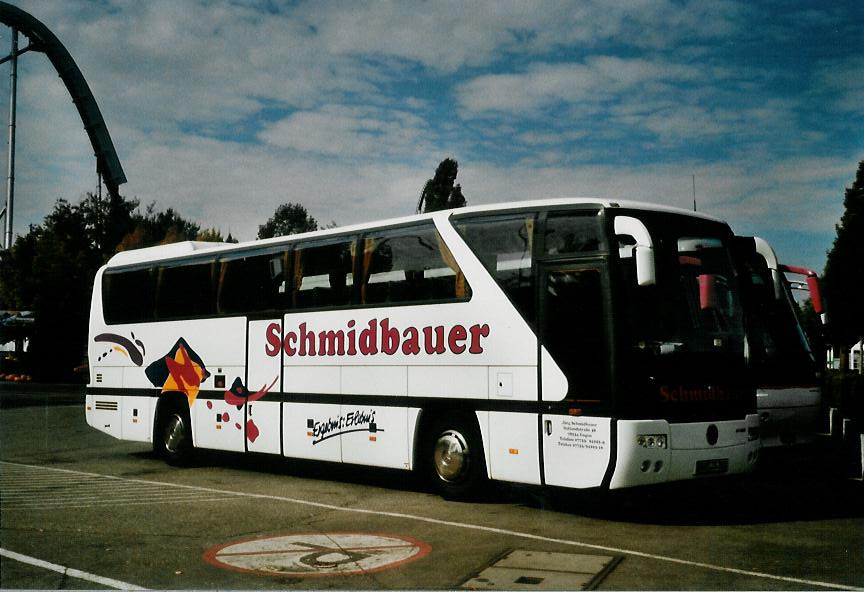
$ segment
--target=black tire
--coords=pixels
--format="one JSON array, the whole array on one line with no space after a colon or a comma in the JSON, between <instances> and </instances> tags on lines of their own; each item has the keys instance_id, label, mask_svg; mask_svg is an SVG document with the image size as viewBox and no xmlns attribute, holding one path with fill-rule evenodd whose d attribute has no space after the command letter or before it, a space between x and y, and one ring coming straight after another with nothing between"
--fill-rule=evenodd
<instances>
[{"instance_id":1,"label":"black tire","mask_svg":"<svg viewBox=\"0 0 864 592\"><path fill-rule=\"evenodd\" d=\"M488 480L482 442L477 424L472 418L456 416L452 418L436 418L425 432L424 462L429 479L434 489L445 499L462 500L472 500L480 498L486 491Z\"/></svg>"},{"instance_id":2,"label":"black tire","mask_svg":"<svg viewBox=\"0 0 864 592\"><path fill-rule=\"evenodd\" d=\"M154 449L157 455L162 458L171 465L180 466L188 464L191 459L193 450L191 434L191 425L188 410L178 405L171 405L159 411L157 427L154 433Z\"/></svg>"}]
</instances>

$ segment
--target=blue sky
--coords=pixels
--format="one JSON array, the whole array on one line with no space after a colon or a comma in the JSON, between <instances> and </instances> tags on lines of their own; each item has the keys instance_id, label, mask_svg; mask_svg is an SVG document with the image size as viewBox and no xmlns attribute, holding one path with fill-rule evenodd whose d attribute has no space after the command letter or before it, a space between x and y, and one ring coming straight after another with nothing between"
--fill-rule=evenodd
<instances>
[{"instance_id":1,"label":"blue sky","mask_svg":"<svg viewBox=\"0 0 864 592\"><path fill-rule=\"evenodd\" d=\"M599 2L337 2L12 0L49 27L68 48L96 96L129 180L121 189L125 196L177 209L185 217L248 241L281 202L301 202L319 222L345 224L412 213L423 184L445 156L459 160L459 181L470 205L530 198L578 196L644 200L691 209L694 174L698 209L729 221L736 232L768 238L783 261L821 270L842 211L842 197L864 155L864 4L857 0L830 2L643 1ZM92 150L69 97L44 55L32 53L20 58L15 228L19 233L42 220L58 197L76 201L97 186ZM0 73L0 113L8 113L8 65ZM0 27L0 53L8 53L9 30Z\"/></svg>"}]
</instances>

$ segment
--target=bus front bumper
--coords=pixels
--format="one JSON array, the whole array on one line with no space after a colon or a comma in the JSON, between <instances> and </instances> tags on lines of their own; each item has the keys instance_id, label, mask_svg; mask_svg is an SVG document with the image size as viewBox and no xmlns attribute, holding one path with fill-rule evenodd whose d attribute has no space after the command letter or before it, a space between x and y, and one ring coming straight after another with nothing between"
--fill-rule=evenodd
<instances>
[{"instance_id":1,"label":"bus front bumper","mask_svg":"<svg viewBox=\"0 0 864 592\"><path fill-rule=\"evenodd\" d=\"M662 420L618 420L617 425L617 452L615 468L610 484L610 489L615 489L722 475L730 475L750 472L755 468L760 452L759 427L759 416L753 413L742 420L672 424Z\"/></svg>"}]
</instances>

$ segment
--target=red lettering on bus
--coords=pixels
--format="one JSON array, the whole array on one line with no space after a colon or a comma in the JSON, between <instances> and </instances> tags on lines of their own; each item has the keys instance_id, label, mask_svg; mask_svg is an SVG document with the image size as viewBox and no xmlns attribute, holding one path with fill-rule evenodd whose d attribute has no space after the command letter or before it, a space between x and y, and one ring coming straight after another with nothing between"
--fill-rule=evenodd
<instances>
[{"instance_id":1,"label":"red lettering on bus","mask_svg":"<svg viewBox=\"0 0 864 592\"><path fill-rule=\"evenodd\" d=\"M391 356L400 352L404 355L418 355L424 352L429 355L451 353L457 355L467 352L475 355L484 353L483 338L489 338L491 331L489 324L476 324L466 328L464 324L428 326L423 327L409 326L403 329L397 326L388 318L370 319L358 333L356 320L346 322L347 331L342 329L312 330L305 321L299 324L296 331L287 331L280 343L280 323L270 323L265 333L265 352L272 357L278 355L281 349L287 357L300 356L370 356L380 353Z\"/></svg>"},{"instance_id":2,"label":"red lettering on bus","mask_svg":"<svg viewBox=\"0 0 864 592\"><path fill-rule=\"evenodd\" d=\"M278 323L271 323L266 330L266 336L267 344L265 347L266 354L271 357L279 356L281 345L281 325Z\"/></svg>"},{"instance_id":3,"label":"red lettering on bus","mask_svg":"<svg viewBox=\"0 0 864 592\"><path fill-rule=\"evenodd\" d=\"M462 342L467 339L468 334L464 326L460 325L454 325L449 332L448 341L450 351L456 354L460 354L464 352L467 347L460 342Z\"/></svg>"},{"instance_id":4,"label":"red lettering on bus","mask_svg":"<svg viewBox=\"0 0 864 592\"><path fill-rule=\"evenodd\" d=\"M347 352L349 356L353 356L357 354L355 338L356 332L354 328L356 323L353 319L348 321L347 326L349 329L347 336L348 336L348 348Z\"/></svg>"},{"instance_id":5,"label":"red lettering on bus","mask_svg":"<svg viewBox=\"0 0 864 592\"><path fill-rule=\"evenodd\" d=\"M373 355L378 353L377 340L377 319L373 319L368 322L368 327L362 330L359 337L360 342L359 347L361 355Z\"/></svg>"},{"instance_id":6,"label":"red lettering on bus","mask_svg":"<svg viewBox=\"0 0 864 592\"><path fill-rule=\"evenodd\" d=\"M399 333L397 329L390 327L389 322L389 318L381 319L381 352L387 355L392 355L398 351L399 347Z\"/></svg>"},{"instance_id":7,"label":"red lettering on bus","mask_svg":"<svg viewBox=\"0 0 864 592\"><path fill-rule=\"evenodd\" d=\"M287 333L285 337L284 344L284 350L287 356L294 356L296 352L294 345L296 345L298 341L298 334L292 331Z\"/></svg>"},{"instance_id":8,"label":"red lettering on bus","mask_svg":"<svg viewBox=\"0 0 864 592\"><path fill-rule=\"evenodd\" d=\"M313 357L316 353L315 344L315 332L307 331L307 327L306 323L299 324L300 334L299 338L300 346L299 356L304 356L308 355Z\"/></svg>"},{"instance_id":9,"label":"red lettering on bus","mask_svg":"<svg viewBox=\"0 0 864 592\"><path fill-rule=\"evenodd\" d=\"M470 327L471 341L469 349L469 353L474 354L479 354L484 351L480 342L482 337L488 337L490 333L490 328L488 324L483 324L481 325L477 324Z\"/></svg>"},{"instance_id":10,"label":"red lettering on bus","mask_svg":"<svg viewBox=\"0 0 864 592\"><path fill-rule=\"evenodd\" d=\"M337 355L341 356L345 354L344 347L344 342L345 336L343 330L335 331L329 330L319 332L319 355L333 356Z\"/></svg>"},{"instance_id":11,"label":"red lettering on bus","mask_svg":"<svg viewBox=\"0 0 864 592\"><path fill-rule=\"evenodd\" d=\"M442 354L445 352L444 333L444 327L440 326L434 327L428 326L423 328L423 331L425 339L425 350L427 354ZM437 341L433 343L432 333L433 329L437 338Z\"/></svg>"},{"instance_id":12,"label":"red lettering on bus","mask_svg":"<svg viewBox=\"0 0 864 592\"><path fill-rule=\"evenodd\" d=\"M421 352L419 341L419 330L415 327L411 326L404 330L403 335L402 353L406 355L417 355Z\"/></svg>"}]
</instances>

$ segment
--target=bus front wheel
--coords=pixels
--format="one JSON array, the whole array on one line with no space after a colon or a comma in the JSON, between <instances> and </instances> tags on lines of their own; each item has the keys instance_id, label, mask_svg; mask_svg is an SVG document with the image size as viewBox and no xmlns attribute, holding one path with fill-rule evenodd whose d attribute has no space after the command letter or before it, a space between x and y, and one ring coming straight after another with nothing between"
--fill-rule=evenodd
<instances>
[{"instance_id":1,"label":"bus front wheel","mask_svg":"<svg viewBox=\"0 0 864 592\"><path fill-rule=\"evenodd\" d=\"M479 430L474 422L459 417L449 420L437 420L429 432L430 436L427 448L427 465L430 478L435 489L446 499L473 499L479 496L487 480L485 463Z\"/></svg>"},{"instance_id":2,"label":"bus front wheel","mask_svg":"<svg viewBox=\"0 0 864 592\"><path fill-rule=\"evenodd\" d=\"M165 413L160 413L160 419L159 426L156 432L157 438L154 444L158 455L165 459L171 465L181 465L186 463L190 460L192 452L191 432L188 412L179 408L175 407L170 409Z\"/></svg>"}]
</instances>

